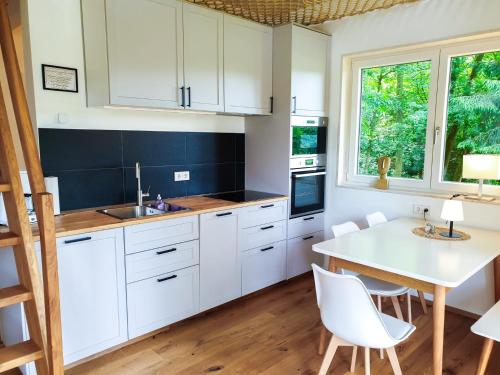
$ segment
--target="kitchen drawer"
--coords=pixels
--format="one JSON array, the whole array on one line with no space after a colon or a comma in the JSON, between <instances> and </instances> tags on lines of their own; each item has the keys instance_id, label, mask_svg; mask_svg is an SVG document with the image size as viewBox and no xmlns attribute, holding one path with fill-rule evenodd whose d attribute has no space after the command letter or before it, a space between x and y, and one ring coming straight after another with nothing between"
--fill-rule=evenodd
<instances>
[{"instance_id":1,"label":"kitchen drawer","mask_svg":"<svg viewBox=\"0 0 500 375\"><path fill-rule=\"evenodd\" d=\"M242 266L242 289L243 295L251 293L282 281L286 278L286 241L281 241L266 246L248 250L243 253Z\"/></svg>"},{"instance_id":2,"label":"kitchen drawer","mask_svg":"<svg viewBox=\"0 0 500 375\"><path fill-rule=\"evenodd\" d=\"M308 234L324 230L324 213L318 213L292 219L288 220L288 239L294 238Z\"/></svg>"},{"instance_id":3,"label":"kitchen drawer","mask_svg":"<svg viewBox=\"0 0 500 375\"><path fill-rule=\"evenodd\" d=\"M287 200L268 203L264 203L243 208L242 207L239 219L239 228L246 228L283 220L286 220L287 216Z\"/></svg>"},{"instance_id":4,"label":"kitchen drawer","mask_svg":"<svg viewBox=\"0 0 500 375\"><path fill-rule=\"evenodd\" d=\"M130 254L142 251L165 247L174 244L194 240L199 238L198 215L185 217L168 219L160 221L136 225L125 227L125 245L126 253Z\"/></svg>"},{"instance_id":5,"label":"kitchen drawer","mask_svg":"<svg viewBox=\"0 0 500 375\"><path fill-rule=\"evenodd\" d=\"M126 265L127 283L135 282L156 276L165 273L199 264L199 241L196 240L142 252L128 255L126 257Z\"/></svg>"},{"instance_id":6,"label":"kitchen drawer","mask_svg":"<svg viewBox=\"0 0 500 375\"><path fill-rule=\"evenodd\" d=\"M287 277L288 279L302 274L311 270L311 264L315 263L319 265L323 265L323 255L315 252L312 249L312 245L323 241L324 235L323 231L319 231L311 234L298 237L287 241Z\"/></svg>"},{"instance_id":7,"label":"kitchen drawer","mask_svg":"<svg viewBox=\"0 0 500 375\"><path fill-rule=\"evenodd\" d=\"M251 249L286 239L286 221L279 221L271 223L248 228L240 229L239 234L239 247L241 251Z\"/></svg>"},{"instance_id":8,"label":"kitchen drawer","mask_svg":"<svg viewBox=\"0 0 500 375\"><path fill-rule=\"evenodd\" d=\"M198 313L199 311L199 266L194 266L185 269L165 274L152 278L140 281L127 285L128 307L128 319L129 339L131 339L181 320Z\"/></svg>"}]
</instances>

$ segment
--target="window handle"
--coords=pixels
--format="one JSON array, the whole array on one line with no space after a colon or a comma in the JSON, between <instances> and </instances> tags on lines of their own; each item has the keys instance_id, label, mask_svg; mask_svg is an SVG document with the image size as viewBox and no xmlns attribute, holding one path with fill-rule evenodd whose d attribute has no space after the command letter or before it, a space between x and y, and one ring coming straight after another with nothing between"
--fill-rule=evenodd
<instances>
[{"instance_id":1,"label":"window handle","mask_svg":"<svg viewBox=\"0 0 500 375\"><path fill-rule=\"evenodd\" d=\"M436 127L434 133L434 137L433 144L437 144L436 143L437 138L440 136L441 131L441 127L437 126L439 127Z\"/></svg>"},{"instance_id":2,"label":"window handle","mask_svg":"<svg viewBox=\"0 0 500 375\"><path fill-rule=\"evenodd\" d=\"M297 97L295 96L292 97L293 104L292 109L292 113L294 113L295 114L297 110Z\"/></svg>"}]
</instances>

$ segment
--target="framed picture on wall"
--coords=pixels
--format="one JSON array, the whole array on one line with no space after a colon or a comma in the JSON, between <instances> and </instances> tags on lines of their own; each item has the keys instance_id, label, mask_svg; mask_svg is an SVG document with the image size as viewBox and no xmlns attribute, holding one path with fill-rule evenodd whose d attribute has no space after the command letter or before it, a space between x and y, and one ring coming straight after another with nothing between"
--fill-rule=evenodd
<instances>
[{"instance_id":1,"label":"framed picture on wall","mask_svg":"<svg viewBox=\"0 0 500 375\"><path fill-rule=\"evenodd\" d=\"M78 74L77 69L52 65L42 64L43 89L47 90L67 92L78 93Z\"/></svg>"}]
</instances>

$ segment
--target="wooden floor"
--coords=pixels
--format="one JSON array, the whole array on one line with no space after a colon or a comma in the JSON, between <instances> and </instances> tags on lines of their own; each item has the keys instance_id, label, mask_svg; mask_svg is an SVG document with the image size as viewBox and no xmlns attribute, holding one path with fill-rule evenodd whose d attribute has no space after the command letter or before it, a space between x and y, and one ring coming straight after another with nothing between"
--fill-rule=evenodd
<instances>
[{"instance_id":1,"label":"wooden floor","mask_svg":"<svg viewBox=\"0 0 500 375\"><path fill-rule=\"evenodd\" d=\"M322 358L316 354L320 324L319 313L316 305L313 281L311 274L274 287L242 301L238 301L177 325L169 331L127 347L69 370L65 373L73 375L90 374L122 375L131 374L247 374L315 374L319 369ZM463 375L473 374L479 357L482 340L469 331L473 320L453 313L446 313L444 374ZM431 374L432 344L432 314L423 315L420 305L414 303L413 308L417 330L408 341L398 348L398 354L404 374ZM347 374L352 349L342 348L337 354L330 369L330 374ZM372 374L392 374L388 360L379 358L376 351L372 349ZM494 350L488 374L500 374L500 344ZM362 354L358 359L356 374L363 374ZM388 305L383 311L393 314L392 308Z\"/></svg>"}]
</instances>

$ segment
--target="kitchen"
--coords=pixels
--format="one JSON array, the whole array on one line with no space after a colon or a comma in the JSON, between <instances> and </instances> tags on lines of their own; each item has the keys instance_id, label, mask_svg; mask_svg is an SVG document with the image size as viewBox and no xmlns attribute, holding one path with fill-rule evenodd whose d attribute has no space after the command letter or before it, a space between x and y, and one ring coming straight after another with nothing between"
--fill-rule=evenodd
<instances>
[{"instance_id":1,"label":"kitchen","mask_svg":"<svg viewBox=\"0 0 500 375\"><path fill-rule=\"evenodd\" d=\"M12 7L14 34L39 149L41 164L48 191L54 195L64 363L67 373L180 373L223 372L288 373L297 370L318 372L323 358L316 354L321 325L310 264L327 267L327 253L313 250L313 246L333 237L331 226L351 219L363 227L365 214L382 210L390 220L410 216L423 219L414 206L430 211L430 218L443 224L439 214L446 193L404 191L392 179L389 193L346 180L350 147L344 126L345 56L386 48L454 38L497 30L499 25L492 15L498 7L484 0L485 11L474 10L484 21L460 27L460 18L419 38L404 34L401 42L394 35L385 38L383 26L376 26L372 37L361 38L354 30L387 22L398 26L404 14L430 21L432 13L444 14L443 6L427 0L357 15L356 7L343 9L350 17L315 25L298 14L298 23L256 21L190 2L173 0L39 1L24 0ZM447 308L478 318L493 304L494 268L490 265L447 295ZM6 346L29 339L28 324L20 304L0 311L0 336ZM498 231L496 203L487 204L464 201L466 225ZM0 286L7 287L18 283L12 250L0 251ZM237 357L212 335L220 325L235 352L245 347L259 359L259 345L277 353L262 358L263 362ZM52 74L73 73L74 90L46 89ZM284 308L290 324L275 333L282 341L265 340ZM331 374L347 370L350 353L342 349L332 363ZM481 343L472 337L473 344L464 374L477 364ZM412 302L417 329L431 318L416 301ZM307 329L307 358L300 359L300 337L291 331ZM389 362L372 355L373 372L389 373ZM449 7L462 18L473 2ZM182 340L182 334L190 335L190 343L175 351L175 340ZM27 173L21 173L25 196L31 194ZM34 363L20 368L23 373L36 374ZM403 354L399 354L404 371L412 374ZM36 241L35 252L42 264L41 242ZM445 346L444 366L452 361ZM432 363L431 349L422 356ZM196 355L198 341L203 359ZM425 307L433 297L427 292ZM154 339L164 343L154 349ZM35 241L42 234L34 228ZM272 305L275 298L288 300Z\"/></svg>"}]
</instances>

